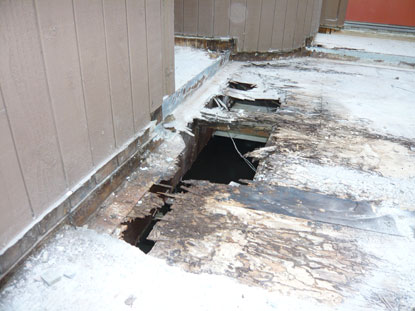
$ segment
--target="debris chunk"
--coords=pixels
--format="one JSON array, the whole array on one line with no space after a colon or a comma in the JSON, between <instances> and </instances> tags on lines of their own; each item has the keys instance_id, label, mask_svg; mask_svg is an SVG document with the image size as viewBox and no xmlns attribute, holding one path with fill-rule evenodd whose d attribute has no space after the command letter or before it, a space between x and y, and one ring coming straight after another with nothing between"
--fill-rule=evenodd
<instances>
[{"instance_id":1,"label":"debris chunk","mask_svg":"<svg viewBox=\"0 0 415 311\"><path fill-rule=\"evenodd\" d=\"M74 270L69 270L65 272L64 275L65 277L69 279L73 279L75 277L76 273Z\"/></svg>"},{"instance_id":2,"label":"debris chunk","mask_svg":"<svg viewBox=\"0 0 415 311\"><path fill-rule=\"evenodd\" d=\"M136 297L132 295L131 295L125 300L125 304L128 306L132 307L136 299Z\"/></svg>"},{"instance_id":3,"label":"debris chunk","mask_svg":"<svg viewBox=\"0 0 415 311\"><path fill-rule=\"evenodd\" d=\"M55 270L49 270L47 271L41 275L42 280L49 286L51 286L55 284L60 281L61 277L61 273Z\"/></svg>"}]
</instances>

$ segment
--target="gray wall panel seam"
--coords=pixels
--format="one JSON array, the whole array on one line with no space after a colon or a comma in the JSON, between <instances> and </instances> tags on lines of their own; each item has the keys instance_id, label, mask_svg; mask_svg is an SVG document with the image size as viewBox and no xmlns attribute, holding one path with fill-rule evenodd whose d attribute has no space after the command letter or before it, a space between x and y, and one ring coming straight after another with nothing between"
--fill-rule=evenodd
<instances>
[{"instance_id":1,"label":"gray wall panel seam","mask_svg":"<svg viewBox=\"0 0 415 311\"><path fill-rule=\"evenodd\" d=\"M242 50L245 50L245 45L246 37L245 39L246 33L246 29L247 13L247 1L249 0L244 0L245 4L244 15L244 24L242 36L243 39Z\"/></svg>"},{"instance_id":2,"label":"gray wall panel seam","mask_svg":"<svg viewBox=\"0 0 415 311\"><path fill-rule=\"evenodd\" d=\"M302 0L297 0L297 4L295 18L296 16L296 21L293 34L293 38L292 47L290 48L294 49L294 45L296 36L296 33L298 25L298 17L299 5L299 1L300 1Z\"/></svg>"},{"instance_id":3,"label":"gray wall panel seam","mask_svg":"<svg viewBox=\"0 0 415 311\"><path fill-rule=\"evenodd\" d=\"M214 37L215 35L214 24L215 26L215 19L216 13L215 15L216 0L213 0L212 14L213 14L212 24L211 31L211 37Z\"/></svg>"},{"instance_id":4,"label":"gray wall panel seam","mask_svg":"<svg viewBox=\"0 0 415 311\"><path fill-rule=\"evenodd\" d=\"M111 112L112 125L114 142L115 147L118 147L118 144L115 131L116 131L115 127L114 116L114 111L112 99L112 91L110 75L109 61L108 54L107 35L105 18L104 9L104 0L101 0L101 4L102 8L101 9L102 13L102 17L104 32L105 52L107 69L108 83L109 92L109 96Z\"/></svg>"},{"instance_id":5,"label":"gray wall panel seam","mask_svg":"<svg viewBox=\"0 0 415 311\"><path fill-rule=\"evenodd\" d=\"M11 136L17 161L18 163L20 173L24 186L25 191L28 201L32 216L33 219L35 219L35 214L27 186L24 174L23 173L21 162L19 154L17 150L15 139L12 128L10 118L8 114L7 108L2 89L0 84L0 95L2 100L4 104L4 109L7 122Z\"/></svg>"},{"instance_id":6,"label":"gray wall panel seam","mask_svg":"<svg viewBox=\"0 0 415 311\"><path fill-rule=\"evenodd\" d=\"M183 9L182 20L182 32L184 35L184 0L182 1L183 5ZM147 21L146 22L147 24ZM147 33L146 34L147 36ZM151 109L150 110L151 112Z\"/></svg>"},{"instance_id":7,"label":"gray wall panel seam","mask_svg":"<svg viewBox=\"0 0 415 311\"><path fill-rule=\"evenodd\" d=\"M287 0L285 13L284 26L282 40L281 50L284 50L284 42L286 31L285 32L287 20L288 3L288 2Z\"/></svg>"},{"instance_id":8,"label":"gray wall panel seam","mask_svg":"<svg viewBox=\"0 0 415 311\"><path fill-rule=\"evenodd\" d=\"M33 0L32 2L35 16L39 42L40 44L42 63L44 71L44 76L46 84L47 91L49 102L49 108L51 111L53 124L56 137L56 141L59 153L59 156L62 168L62 171L66 186L66 191L69 187L69 182L66 170L63 159L63 154L61 146L59 139L59 136L56 123L56 117L52 101L52 97L51 97L49 81L44 51L43 40L40 29L39 16L37 7L36 0Z\"/></svg>"},{"instance_id":9,"label":"gray wall panel seam","mask_svg":"<svg viewBox=\"0 0 415 311\"><path fill-rule=\"evenodd\" d=\"M199 13L199 6L200 8L199 2L204 0L198 0L197 3L197 29L196 31L197 35L200 35L199 30L199 22L200 18Z\"/></svg>"},{"instance_id":10,"label":"gray wall panel seam","mask_svg":"<svg viewBox=\"0 0 415 311\"><path fill-rule=\"evenodd\" d=\"M144 4L144 11L145 27L146 47L147 54L146 52L147 71L146 74L147 74L147 78L148 84L147 82L148 92L148 97L149 101L148 103L150 115L151 115L152 109L152 97L150 88L149 69L149 64L148 60L149 56L148 44L147 23L147 0L143 0ZM184 23L183 26L184 28Z\"/></svg>"},{"instance_id":11,"label":"gray wall panel seam","mask_svg":"<svg viewBox=\"0 0 415 311\"><path fill-rule=\"evenodd\" d=\"M231 20L232 4L232 0L229 0L229 4L228 17L228 37L231 37Z\"/></svg>"},{"instance_id":12,"label":"gray wall panel seam","mask_svg":"<svg viewBox=\"0 0 415 311\"><path fill-rule=\"evenodd\" d=\"M273 45L274 30L275 24L275 18L276 20L275 16L277 8L277 1L279 0L275 0L274 3L274 7L273 20L271 32L271 42L270 40L271 45L269 49L272 49Z\"/></svg>"},{"instance_id":13,"label":"gray wall panel seam","mask_svg":"<svg viewBox=\"0 0 415 311\"><path fill-rule=\"evenodd\" d=\"M86 121L88 136L88 140L91 159L91 164L95 167L96 163L94 163L94 159L92 151L92 146L91 142L90 131L88 121L88 116L86 106L86 104L84 82L81 65L81 59L79 45L78 33L75 10L74 0L71 0L72 5L73 15L74 24L76 41L78 58L79 68L79 72L81 80L81 84L83 100L83 105Z\"/></svg>"},{"instance_id":14,"label":"gray wall panel seam","mask_svg":"<svg viewBox=\"0 0 415 311\"><path fill-rule=\"evenodd\" d=\"M132 116L133 122L133 126L134 132L135 134L137 130L136 128L134 112L133 93L132 81L131 64L130 45L129 29L128 24L128 19L127 4L127 0L124 0L125 4L125 17L126 21L127 41L127 45L129 69L130 89L131 109Z\"/></svg>"},{"instance_id":15,"label":"gray wall panel seam","mask_svg":"<svg viewBox=\"0 0 415 311\"><path fill-rule=\"evenodd\" d=\"M261 7L260 8L259 25L258 33L257 38L256 50L258 51L259 49L259 43L260 39L259 41L261 31L262 19L262 12L263 4L263 0L260 0Z\"/></svg>"}]
</instances>

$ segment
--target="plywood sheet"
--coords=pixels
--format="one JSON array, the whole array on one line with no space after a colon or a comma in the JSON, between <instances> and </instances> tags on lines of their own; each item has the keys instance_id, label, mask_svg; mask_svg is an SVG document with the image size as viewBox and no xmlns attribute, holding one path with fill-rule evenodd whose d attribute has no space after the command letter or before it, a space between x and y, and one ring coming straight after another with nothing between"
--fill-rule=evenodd
<instances>
[{"instance_id":1,"label":"plywood sheet","mask_svg":"<svg viewBox=\"0 0 415 311\"><path fill-rule=\"evenodd\" d=\"M252 286L258 286L292 297L306 299L314 299L330 307L342 306L346 309L371 310L375 304L378 310L388 310L388 301L398 301L401 305L410 306L412 298L408 287L411 282L411 276L406 275L415 265L406 261L404 267L396 269L396 265L399 261L399 256L381 256L382 252L378 247L398 248L405 247L415 252L415 246L411 241L404 238L318 222L262 211L246 209L243 201L225 191L210 191L206 183L188 188L189 192L177 198L172 210L156 225L149 238L157 242L149 254L166 259L169 263L194 273L209 273L225 275ZM402 280L400 284L383 282L378 281L390 278ZM261 197L263 193L255 191L249 194ZM239 190L229 190L234 194ZM247 189L240 189L241 194Z\"/></svg>"}]
</instances>

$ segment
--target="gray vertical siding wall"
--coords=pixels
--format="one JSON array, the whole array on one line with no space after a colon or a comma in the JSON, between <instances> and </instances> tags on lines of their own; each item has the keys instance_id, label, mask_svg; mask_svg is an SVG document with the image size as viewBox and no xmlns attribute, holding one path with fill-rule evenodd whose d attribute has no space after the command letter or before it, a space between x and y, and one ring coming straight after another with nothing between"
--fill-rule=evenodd
<instances>
[{"instance_id":1,"label":"gray vertical siding wall","mask_svg":"<svg viewBox=\"0 0 415 311\"><path fill-rule=\"evenodd\" d=\"M0 254L4 252L14 238L22 234L70 190L74 189L83 178L101 166L150 122L150 114L161 106L163 96L174 91L174 74L173 1L167 0L0 0Z\"/></svg>"},{"instance_id":2,"label":"gray vertical siding wall","mask_svg":"<svg viewBox=\"0 0 415 311\"><path fill-rule=\"evenodd\" d=\"M175 22L175 34L211 37L233 37L238 39L238 50L247 52L286 51L290 51L301 47L307 38L314 35L318 30L322 4L322 0L174 0Z\"/></svg>"},{"instance_id":3,"label":"gray vertical siding wall","mask_svg":"<svg viewBox=\"0 0 415 311\"><path fill-rule=\"evenodd\" d=\"M348 0L323 0L322 10L320 24L324 27L332 28L336 28L343 27L344 25L347 9L348 4Z\"/></svg>"}]
</instances>

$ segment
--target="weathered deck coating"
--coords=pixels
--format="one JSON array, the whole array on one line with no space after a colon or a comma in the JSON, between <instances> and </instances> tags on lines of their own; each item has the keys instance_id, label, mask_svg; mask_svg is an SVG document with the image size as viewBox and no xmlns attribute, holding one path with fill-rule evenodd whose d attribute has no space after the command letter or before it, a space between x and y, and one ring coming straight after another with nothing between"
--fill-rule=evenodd
<instances>
[{"instance_id":1,"label":"weathered deck coating","mask_svg":"<svg viewBox=\"0 0 415 311\"><path fill-rule=\"evenodd\" d=\"M126 187L108 201L108 205L90 225L94 228L106 228L106 232L121 236L127 221L146 217L163 204L157 195L146 192L152 183L178 178L179 167L183 172L195 155L182 155L189 151L176 131L183 131L181 113L188 111L187 120L192 120L200 128L235 131L269 138L267 146L249 154L261 160L255 180L237 188L200 182L186 188L188 193L174 194L175 202L171 211L157 224L149 237L157 242L150 254L195 273L204 272L227 275L247 284L258 286L298 298L312 298L338 309L383 309L413 307L415 297L410 291L415 283L413 272L415 268L410 256L414 249L414 153L415 141L411 134L413 115L398 112L413 104L404 87L413 82L413 70L364 62L357 63L309 58L299 58L257 63L234 63L227 65L211 83L217 87L207 86L188 99L196 105L207 103L212 96L224 94L237 98L278 100L283 104L277 113L257 113L204 108L200 113L186 107L186 103L167 120L164 127L173 132L163 145L127 183ZM226 80L255 84L257 88L247 91L226 88ZM378 92L370 93L359 85L370 86L376 79ZM126 206L121 203L130 192L133 198ZM365 106L363 110L356 110L356 101ZM402 114L399 123L389 118ZM396 112L389 110L389 103L394 103ZM351 98L344 96L348 91Z\"/></svg>"},{"instance_id":2,"label":"weathered deck coating","mask_svg":"<svg viewBox=\"0 0 415 311\"><path fill-rule=\"evenodd\" d=\"M305 58L243 65L229 78L235 81L257 84L258 88L248 91L222 90L223 94L250 99L266 98L285 99L280 110L274 114L220 111L219 108L203 110L196 123L222 130L242 130L246 133L258 133L257 123L265 135L271 134L266 149L256 151L256 155L261 161L256 177L249 190L201 183L188 189L189 193L179 196L170 213L157 225L149 237L157 242L150 254L167 260L192 272L205 272L229 275L243 282L300 297L312 297L341 308L365 309L399 307L412 307L415 297L409 290L414 285L413 266L409 257L412 250L415 221L413 213L415 181L414 160L415 143L412 130L414 117L407 108L413 104L413 99L405 93L406 85L413 83L413 70L368 63L352 63ZM282 186L296 188L297 202L293 194L288 201ZM341 202L340 206L355 205L343 211L331 203L341 198L354 200ZM316 260L317 266L307 265L309 256ZM322 244L308 242L319 237ZM372 89L375 80L377 93L367 91ZM391 279L399 280L399 284L392 285ZM393 117L401 115L398 123ZM322 194L320 202L314 200ZM314 199L300 200L305 196Z\"/></svg>"},{"instance_id":3,"label":"weathered deck coating","mask_svg":"<svg viewBox=\"0 0 415 311\"><path fill-rule=\"evenodd\" d=\"M207 272L227 275L245 283L265 288L296 298L313 298L335 309L355 310L412 308L415 302L414 289L413 234L414 218L410 212L414 207L414 130L413 99L408 91L414 82L414 70L367 62L348 62L309 58L295 58L261 63L230 63L179 106L160 127L159 135L164 142L104 205L98 214L88 225L98 231L121 237L127 221L146 217L162 204L160 197L148 191L151 186L164 180L176 183L203 144L194 150L185 147L194 139L182 132L189 132L188 124L193 122L204 128L240 130L270 138L266 147L251 154L261 160L255 180L248 185L234 188L224 185L188 186L189 193L174 195L176 201L170 213L158 223L151 235L157 242L151 253L192 272ZM278 100L283 104L277 113L228 112L216 108L199 110L211 97L222 94L243 98L264 98ZM228 79L258 85L252 91L238 91L226 89ZM371 223L366 228L368 218L382 221Z\"/></svg>"}]
</instances>

